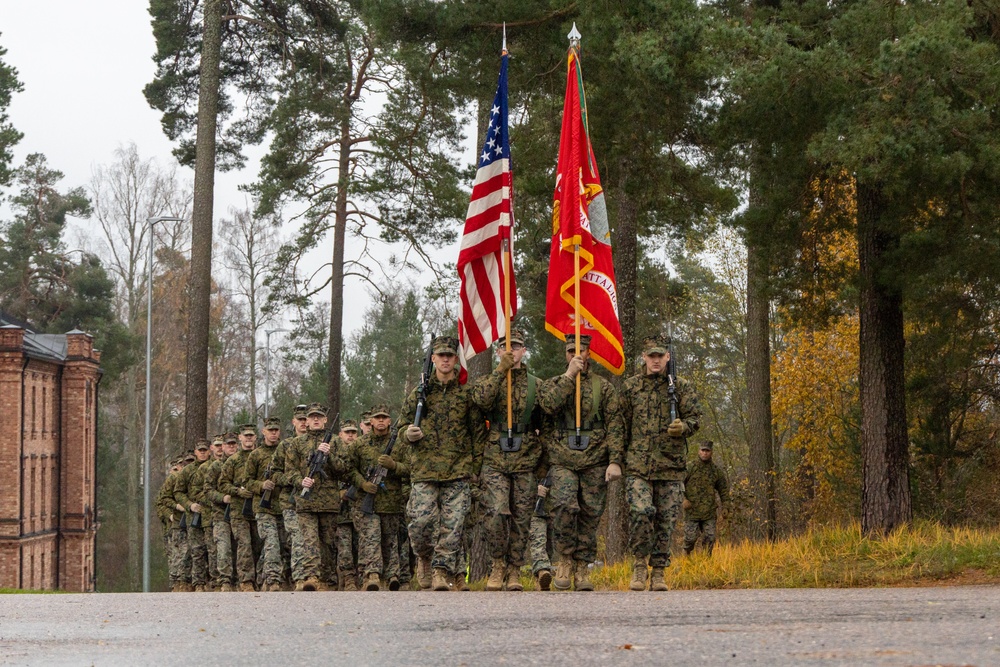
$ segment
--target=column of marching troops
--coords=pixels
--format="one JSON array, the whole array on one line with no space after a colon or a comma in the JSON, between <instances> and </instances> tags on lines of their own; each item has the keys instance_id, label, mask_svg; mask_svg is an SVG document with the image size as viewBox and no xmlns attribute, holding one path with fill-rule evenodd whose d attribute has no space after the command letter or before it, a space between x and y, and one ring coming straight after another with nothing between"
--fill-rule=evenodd
<instances>
[{"instance_id":1,"label":"column of marching troops","mask_svg":"<svg viewBox=\"0 0 1000 667\"><path fill-rule=\"evenodd\" d=\"M431 348L434 370L425 389L425 412L419 426L414 425L419 387L409 395L394 425L388 405L374 405L358 423L345 419L337 436L324 443L328 411L318 403L296 407L292 422L295 434L283 439L281 419L266 418L260 442L256 424L197 443L193 451L174 463L157 499L157 512L164 523L171 585L174 591L397 590L415 578L421 590L468 590L465 533L474 497L482 508L492 565L485 589L520 591L522 567L529 566L539 590L593 590L588 568L597 558L597 529L606 504L608 482L624 476L630 523L628 546L633 562L630 590L666 590L665 569L670 565L672 533L684 509L684 550L690 554L700 536L709 555L715 540L718 493L725 515L729 499L727 478L712 460L712 442L700 442L698 457L687 464L688 438L696 432L702 415L693 385L667 374L670 339L660 333L644 339L642 367L618 389L591 369L588 336L566 342L566 373L545 381L530 374L523 359L527 350L522 332L511 331L511 351L500 342L496 370L470 385L459 384L455 338L436 337ZM371 480L376 465L389 471L377 487ZM374 505L362 512L360 499L374 493ZM384 454L392 429L398 434L391 454ZM326 454L322 471L315 471L316 451ZM344 498L351 485L359 490L354 503ZM508 412L507 371L512 379ZM578 376L580 423L576 422Z\"/></svg>"}]
</instances>

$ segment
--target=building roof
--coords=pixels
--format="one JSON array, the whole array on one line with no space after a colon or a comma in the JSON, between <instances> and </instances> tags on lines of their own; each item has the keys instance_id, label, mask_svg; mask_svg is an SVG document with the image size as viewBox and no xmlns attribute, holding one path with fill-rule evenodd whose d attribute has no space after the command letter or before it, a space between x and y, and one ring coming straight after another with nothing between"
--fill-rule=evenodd
<instances>
[{"instance_id":1,"label":"building roof","mask_svg":"<svg viewBox=\"0 0 1000 667\"><path fill-rule=\"evenodd\" d=\"M25 329L24 348L27 355L33 358L62 362L67 359L67 340L65 334L43 334L37 333L32 325L11 316L0 310L0 326L5 327Z\"/></svg>"}]
</instances>

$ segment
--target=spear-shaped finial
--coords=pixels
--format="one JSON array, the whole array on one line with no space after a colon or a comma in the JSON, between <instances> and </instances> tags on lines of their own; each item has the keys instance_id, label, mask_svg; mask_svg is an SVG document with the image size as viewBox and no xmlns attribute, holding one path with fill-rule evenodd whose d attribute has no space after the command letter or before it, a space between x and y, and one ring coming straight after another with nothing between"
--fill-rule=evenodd
<instances>
[{"instance_id":1,"label":"spear-shaped finial","mask_svg":"<svg viewBox=\"0 0 1000 667\"><path fill-rule=\"evenodd\" d=\"M504 21L503 26L502 52L505 54L507 53L506 32L506 25Z\"/></svg>"},{"instance_id":2,"label":"spear-shaped finial","mask_svg":"<svg viewBox=\"0 0 1000 667\"><path fill-rule=\"evenodd\" d=\"M572 28L570 32L567 36L570 41L571 47L578 47L580 43L582 37L574 21Z\"/></svg>"}]
</instances>

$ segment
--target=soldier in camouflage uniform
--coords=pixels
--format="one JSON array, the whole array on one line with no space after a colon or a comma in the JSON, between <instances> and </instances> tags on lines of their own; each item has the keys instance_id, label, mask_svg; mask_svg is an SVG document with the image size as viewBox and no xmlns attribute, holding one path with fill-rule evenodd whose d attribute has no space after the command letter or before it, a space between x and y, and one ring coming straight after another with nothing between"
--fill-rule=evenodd
<instances>
[{"instance_id":1,"label":"soldier in camouflage uniform","mask_svg":"<svg viewBox=\"0 0 1000 667\"><path fill-rule=\"evenodd\" d=\"M263 441L249 456L246 466L246 486L254 494L253 505L258 532L262 541L262 554L259 562L262 590L274 592L282 589L283 568L281 543L284 531L282 509L279 496L273 477L274 473L273 460L281 435L280 418L270 417L265 422L263 430ZM270 507L263 507L260 502L265 491L271 491Z\"/></svg>"},{"instance_id":2,"label":"soldier in camouflage uniform","mask_svg":"<svg viewBox=\"0 0 1000 667\"><path fill-rule=\"evenodd\" d=\"M470 388L459 383L456 367L458 342L454 337L438 337L432 343L432 358L435 368L426 386L426 413L419 427L413 425L419 388L413 390L404 404L398 441L409 443L409 462L411 488L408 508L410 542L418 558L417 578L422 588L446 591L451 583L460 590L466 587L465 573L459 564L463 541L464 524L471 500L471 483L480 473L485 435L484 418L472 401Z\"/></svg>"},{"instance_id":3,"label":"soldier in camouflage uniform","mask_svg":"<svg viewBox=\"0 0 1000 667\"><path fill-rule=\"evenodd\" d=\"M208 495L210 488L206 483L210 471L216 461L222 459L224 435L216 435L211 442L209 459L201 465L192 482L197 489L198 501L201 506L202 522L208 559L207 590L217 590L219 578L216 541L214 535L214 526L217 514L215 504ZM219 468L221 472L221 463Z\"/></svg>"},{"instance_id":4,"label":"soldier in camouflage uniform","mask_svg":"<svg viewBox=\"0 0 1000 667\"><path fill-rule=\"evenodd\" d=\"M353 520L358 536L358 561L363 573L363 586L366 591L377 591L384 587L394 591L399 589L400 552L398 541L399 529L404 510L402 486L409 474L407 464L409 456L406 445L397 440L390 455L383 454L390 437L391 422L388 404L377 404L371 409L372 432L356 440L346 451L348 473L358 491L356 502L352 503ZM379 465L385 467L388 472L380 489L366 479L367 471ZM374 513L370 515L364 513L361 508L362 501L368 493L374 494Z\"/></svg>"},{"instance_id":5,"label":"soldier in camouflage uniform","mask_svg":"<svg viewBox=\"0 0 1000 667\"><path fill-rule=\"evenodd\" d=\"M370 411L365 411L367 412L362 413L359 425L361 431L361 435L366 435L370 433L372 429L372 425L371 418L372 416Z\"/></svg>"},{"instance_id":6,"label":"soldier in camouflage uniform","mask_svg":"<svg viewBox=\"0 0 1000 667\"><path fill-rule=\"evenodd\" d=\"M538 401L553 423L545 439L551 485L547 498L547 511L551 516L555 544L556 572L553 584L560 590L568 590L573 582L577 591L593 590L588 571L589 563L596 560L597 528L605 507L608 482L621 476L621 465L624 459L623 429L618 394L609 381L590 371L590 336L583 335L577 352L574 337L568 338L565 346L568 368L564 374L543 382L538 391ZM575 397L577 376L580 376L580 430L577 436Z\"/></svg>"},{"instance_id":7,"label":"soldier in camouflage uniform","mask_svg":"<svg viewBox=\"0 0 1000 667\"><path fill-rule=\"evenodd\" d=\"M524 333L513 329L510 333L511 351L506 352L504 340L498 343L497 350L500 362L493 372L481 378L472 388L472 400L487 417L490 427L485 449L481 485L490 553L494 561L486 586L487 591L521 591L520 568L524 565L531 519L537 497L536 472L542 457L543 447L540 432L542 425L542 410L536 399L539 380L521 363L526 350ZM511 424L508 428L507 381L508 370L511 376Z\"/></svg>"},{"instance_id":8,"label":"soldier in camouflage uniform","mask_svg":"<svg viewBox=\"0 0 1000 667\"><path fill-rule=\"evenodd\" d=\"M195 447L195 462L185 467L177 476L174 487L174 501L183 508L186 515L188 552L191 560L191 583L195 592L205 592L208 581L208 554L201 514L202 508L200 503L202 476L197 475L202 465L208 462L210 454L209 441L200 438Z\"/></svg>"},{"instance_id":9,"label":"soldier in camouflage uniform","mask_svg":"<svg viewBox=\"0 0 1000 667\"><path fill-rule=\"evenodd\" d=\"M697 431L701 415L694 387L683 379L670 377L666 372L669 355L670 338L660 334L643 339L644 371L624 381L621 395L626 431L626 493L630 511L629 550L633 557L633 575L629 588L636 591L646 590L647 562L652 569L649 586L653 591L665 591L664 569L669 566L672 534L679 515L683 499L687 438ZM676 399L675 416L671 416L672 407L671 390Z\"/></svg>"},{"instance_id":10,"label":"soldier in camouflage uniform","mask_svg":"<svg viewBox=\"0 0 1000 667\"><path fill-rule=\"evenodd\" d=\"M176 479L186 463L182 458L172 462L167 476L157 496L155 505L157 513L163 523L165 549L172 592L190 592L192 588L189 583L190 561L186 537L186 521L183 529L181 525L181 519L185 515L176 509L176 504L173 498Z\"/></svg>"},{"instance_id":11,"label":"soldier in camouflage uniform","mask_svg":"<svg viewBox=\"0 0 1000 667\"><path fill-rule=\"evenodd\" d=\"M290 476L285 466L288 449L294 438L304 435L308 432L307 405L301 404L294 407L293 420L294 435L278 443L272 460L273 472L272 478L276 486L280 491L284 529L287 542L285 546L288 562L286 577L289 577L292 587L305 580L302 568L302 547L295 505L296 488L292 484Z\"/></svg>"},{"instance_id":12,"label":"soldier in camouflage uniform","mask_svg":"<svg viewBox=\"0 0 1000 667\"><path fill-rule=\"evenodd\" d=\"M304 579L296 584L296 590L307 591L323 591L336 586L335 560L336 526L336 515L340 508L340 491L338 481L344 477L345 467L341 455L339 437L332 438L332 442L322 443L327 419L327 409L317 403L312 403L307 410L309 429L307 433L294 439L288 446L285 463L286 479L297 489L307 488L311 489L308 499L296 494L296 511L302 546L302 565ZM318 450L328 454L323 470L316 478L310 477L312 457Z\"/></svg>"},{"instance_id":13,"label":"soldier in camouflage uniform","mask_svg":"<svg viewBox=\"0 0 1000 667\"><path fill-rule=\"evenodd\" d=\"M537 489L537 495L532 513L529 529L529 550L532 567L532 571L540 591L549 591L553 577L551 558L552 531L550 518L545 509L548 487L544 483L548 468L547 460L544 456L537 475L540 479Z\"/></svg>"},{"instance_id":14,"label":"soldier in camouflage uniform","mask_svg":"<svg viewBox=\"0 0 1000 667\"><path fill-rule=\"evenodd\" d=\"M687 555L694 550L700 531L703 535L703 544L709 556L711 556L716 538L717 493L723 505L723 516L727 516L730 497L728 480L722 469L712 461L713 443L706 440L701 443L699 450L699 459L689 465L684 482L685 486L684 513L685 517L684 532L684 550Z\"/></svg>"},{"instance_id":15,"label":"soldier in camouflage uniform","mask_svg":"<svg viewBox=\"0 0 1000 667\"><path fill-rule=\"evenodd\" d=\"M236 573L240 592L253 592L256 577L255 558L253 548L252 503L248 506L245 501L252 500L253 494L247 487L246 467L250 457L256 446L257 429L255 424L245 424L240 427L240 449L223 464L219 482L220 489L225 495L225 502L231 503L230 518L230 525L236 544Z\"/></svg>"},{"instance_id":16,"label":"soldier in camouflage uniform","mask_svg":"<svg viewBox=\"0 0 1000 667\"><path fill-rule=\"evenodd\" d=\"M340 591L358 591L358 563L357 558L358 542L353 519L350 500L345 499L351 472L348 466L345 479L339 483L340 488L341 504L337 517L336 551L337 575ZM354 420L347 419L342 423L339 435L343 448L344 457L354 442L358 439L358 427Z\"/></svg>"},{"instance_id":17,"label":"soldier in camouflage uniform","mask_svg":"<svg viewBox=\"0 0 1000 667\"><path fill-rule=\"evenodd\" d=\"M216 550L217 575L213 585L218 591L232 592L235 576L233 557L233 539L230 519L227 515L227 508L231 515L230 496L223 492L220 485L221 474L225 461L234 455L238 448L238 436L234 433L228 433L222 436L223 442L221 452L208 466L205 472L203 486L203 496L206 502L213 506L213 534Z\"/></svg>"}]
</instances>

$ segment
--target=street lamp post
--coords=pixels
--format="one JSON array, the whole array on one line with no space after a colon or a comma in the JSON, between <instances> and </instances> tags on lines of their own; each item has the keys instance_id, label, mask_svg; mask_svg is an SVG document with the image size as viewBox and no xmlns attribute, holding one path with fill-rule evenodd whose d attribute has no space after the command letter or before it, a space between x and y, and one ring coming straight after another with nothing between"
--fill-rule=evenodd
<instances>
[{"instance_id":1,"label":"street lamp post","mask_svg":"<svg viewBox=\"0 0 1000 667\"><path fill-rule=\"evenodd\" d=\"M266 342L265 347L266 356L265 383L265 393L264 416L266 420L269 416L270 390L270 337L273 333L288 332L288 329L278 328L265 331Z\"/></svg>"},{"instance_id":2,"label":"street lamp post","mask_svg":"<svg viewBox=\"0 0 1000 667\"><path fill-rule=\"evenodd\" d=\"M156 224L166 221L182 222L181 218L170 216L158 216L146 219L149 236L149 245L147 263L147 316L146 351L145 419L143 473L144 502L143 529L143 592L150 592L150 534L151 512L150 471L151 459L150 445L151 403L151 341L153 253L154 240L153 229Z\"/></svg>"}]
</instances>

